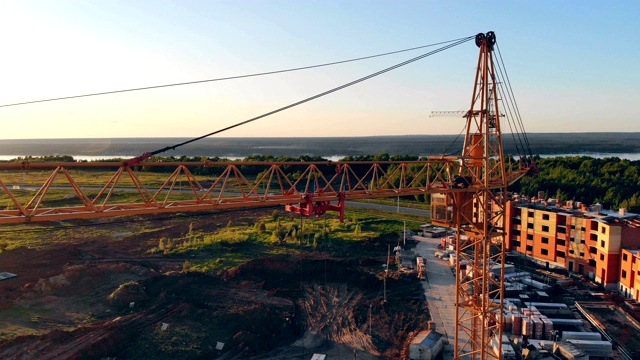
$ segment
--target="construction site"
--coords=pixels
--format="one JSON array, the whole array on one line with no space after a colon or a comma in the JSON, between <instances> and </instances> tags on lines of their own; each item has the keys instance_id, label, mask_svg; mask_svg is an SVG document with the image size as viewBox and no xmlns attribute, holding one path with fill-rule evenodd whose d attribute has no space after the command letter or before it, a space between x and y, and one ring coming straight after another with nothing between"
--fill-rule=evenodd
<instances>
[{"instance_id":1,"label":"construction site","mask_svg":"<svg viewBox=\"0 0 640 360\"><path fill-rule=\"evenodd\" d=\"M171 359L175 358L264 359L570 359L638 359L635 320L599 284L537 268L537 263L511 255L507 236L510 226L508 186L525 176L535 176L537 170L503 63L494 60L496 35L490 31L451 42L443 47L329 91L234 125L238 126L303 103L471 40L479 50L470 106L463 112L434 112L432 117L455 116L465 119L464 145L460 155L432 156L413 161L309 162L154 162L154 155L224 131L224 129L119 162L21 162L0 164L1 201L10 205L0 210L0 224L16 238L35 232L37 240L0 252L3 279L0 283L0 357L15 359ZM403 197L430 197L430 224L400 232L381 232L372 237L361 236L367 227L344 216L349 201ZM271 235L269 244L236 234L221 240L215 236L238 225ZM509 157L503 151L503 132L508 127L520 153ZM335 235L346 229L360 240L349 242ZM170 174L161 181L147 176L152 172ZM329 213L340 224L330 227L325 222ZM203 179L195 174L202 169L214 169ZM216 271L222 263L237 265ZM300 222L285 229L282 222ZM320 223L303 224L308 217ZM273 226L263 223L270 215Z\"/></svg>"}]
</instances>

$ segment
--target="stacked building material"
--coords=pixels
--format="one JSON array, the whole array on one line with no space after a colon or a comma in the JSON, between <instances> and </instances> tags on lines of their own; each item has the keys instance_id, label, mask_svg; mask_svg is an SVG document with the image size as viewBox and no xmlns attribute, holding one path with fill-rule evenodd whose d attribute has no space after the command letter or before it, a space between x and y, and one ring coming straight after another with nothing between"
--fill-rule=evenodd
<instances>
[{"instance_id":1,"label":"stacked building material","mask_svg":"<svg viewBox=\"0 0 640 360\"><path fill-rule=\"evenodd\" d=\"M612 343L608 341L584 340L576 340L572 339L567 341L584 352L590 356L597 357L611 358L613 355Z\"/></svg>"},{"instance_id":2,"label":"stacked building material","mask_svg":"<svg viewBox=\"0 0 640 360\"><path fill-rule=\"evenodd\" d=\"M530 317L523 317L522 322L522 335L525 335L529 337L529 338L533 338L534 332L534 323L531 319Z\"/></svg>"},{"instance_id":3,"label":"stacked building material","mask_svg":"<svg viewBox=\"0 0 640 360\"><path fill-rule=\"evenodd\" d=\"M513 313L512 316L512 331L513 335L521 335L522 333L522 319L521 314L517 313Z\"/></svg>"},{"instance_id":4,"label":"stacked building material","mask_svg":"<svg viewBox=\"0 0 640 360\"><path fill-rule=\"evenodd\" d=\"M544 338L551 340L554 340L554 333L553 322L545 316L543 314L542 320L544 324Z\"/></svg>"},{"instance_id":5,"label":"stacked building material","mask_svg":"<svg viewBox=\"0 0 640 360\"><path fill-rule=\"evenodd\" d=\"M548 319L552 321L554 326L571 326L578 327L583 326L583 321L578 319L565 319L549 318L551 319Z\"/></svg>"},{"instance_id":6,"label":"stacked building material","mask_svg":"<svg viewBox=\"0 0 640 360\"><path fill-rule=\"evenodd\" d=\"M556 351L565 358L569 360L589 360L589 356L586 352L582 351L571 343L562 342L558 344Z\"/></svg>"},{"instance_id":7,"label":"stacked building material","mask_svg":"<svg viewBox=\"0 0 640 360\"><path fill-rule=\"evenodd\" d=\"M513 319L512 315L513 315L511 311L504 311L503 324L503 329L507 331L511 332L513 328Z\"/></svg>"},{"instance_id":8,"label":"stacked building material","mask_svg":"<svg viewBox=\"0 0 640 360\"><path fill-rule=\"evenodd\" d=\"M602 340L602 337L600 333L596 332L574 332L564 331L562 334L561 340L563 341L574 340L593 340L598 341Z\"/></svg>"},{"instance_id":9,"label":"stacked building material","mask_svg":"<svg viewBox=\"0 0 640 360\"><path fill-rule=\"evenodd\" d=\"M533 339L545 339L543 338L544 330L544 323L540 317L540 316L535 315L531 317L534 327L533 331L534 331Z\"/></svg>"}]
</instances>

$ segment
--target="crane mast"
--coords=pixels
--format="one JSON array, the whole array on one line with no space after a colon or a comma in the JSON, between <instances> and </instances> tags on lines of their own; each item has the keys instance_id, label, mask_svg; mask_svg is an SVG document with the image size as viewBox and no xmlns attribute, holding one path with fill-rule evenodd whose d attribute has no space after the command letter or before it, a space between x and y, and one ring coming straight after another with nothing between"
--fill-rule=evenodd
<instances>
[{"instance_id":1,"label":"crane mast","mask_svg":"<svg viewBox=\"0 0 640 360\"><path fill-rule=\"evenodd\" d=\"M500 340L502 335L504 254L505 239L504 222L506 189L510 180L505 165L500 124L496 115L499 111L496 77L492 54L496 34L490 32L476 35L476 43L480 49L473 93L470 108L465 114L467 124L463 150L459 160L461 166L454 182L454 188L451 192L432 195L432 215L435 223L456 228L456 320L454 353L456 359L493 359L498 357L491 347L491 338L495 336ZM493 277L491 269L500 269L499 276Z\"/></svg>"}]
</instances>

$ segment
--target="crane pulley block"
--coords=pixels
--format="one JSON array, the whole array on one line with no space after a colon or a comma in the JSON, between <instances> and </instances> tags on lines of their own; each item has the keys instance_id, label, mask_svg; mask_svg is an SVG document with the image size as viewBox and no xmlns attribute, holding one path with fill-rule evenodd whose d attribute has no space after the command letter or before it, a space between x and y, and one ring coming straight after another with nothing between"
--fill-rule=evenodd
<instances>
[{"instance_id":1,"label":"crane pulley block","mask_svg":"<svg viewBox=\"0 0 640 360\"><path fill-rule=\"evenodd\" d=\"M302 216L309 217L314 216L319 217L323 215L328 211L334 211L338 213L340 222L344 222L345 196L345 192L338 192L337 203L326 200L314 201L314 194L308 194L304 196L304 200L297 205L291 204L285 205L285 211L301 214Z\"/></svg>"}]
</instances>

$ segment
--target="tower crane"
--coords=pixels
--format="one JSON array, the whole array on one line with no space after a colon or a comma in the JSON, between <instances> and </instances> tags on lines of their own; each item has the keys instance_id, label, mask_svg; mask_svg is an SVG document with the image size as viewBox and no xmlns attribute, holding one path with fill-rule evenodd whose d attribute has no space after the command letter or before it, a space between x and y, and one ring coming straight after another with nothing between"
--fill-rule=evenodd
<instances>
[{"instance_id":1,"label":"tower crane","mask_svg":"<svg viewBox=\"0 0 640 360\"><path fill-rule=\"evenodd\" d=\"M491 337L502 338L505 249L505 214L507 187L512 181L505 166L501 127L494 114L499 113L498 90L492 52L495 44L495 33L477 34L476 43L480 49L475 85L469 110L464 115L467 123L462 155L456 158L462 163L454 183L455 189L446 193L432 195L432 215L434 223L456 228L456 321L454 354L456 358L490 359L496 356L490 348ZM499 276L493 277L490 270L500 268ZM463 274L460 268L462 263L467 264L467 274ZM461 237L462 232L469 236L464 241Z\"/></svg>"},{"instance_id":2,"label":"tower crane","mask_svg":"<svg viewBox=\"0 0 640 360\"><path fill-rule=\"evenodd\" d=\"M317 216L329 211L336 211L342 220L346 200L421 195L432 195L432 219L434 223L457 229L456 254L459 263L468 263L468 277L456 270L456 339L454 349L455 357L461 359L486 359L501 358L491 350L491 336L502 337L502 330L505 248L505 213L507 186L526 174L535 166L531 160L521 155L518 161L504 155L500 119L500 99L504 94L500 89L493 57L496 38L493 32L476 34L475 43L480 48L470 108L463 112L437 112L431 116L450 115L463 116L467 122L463 150L460 156L434 156L417 161L323 162L159 162L148 156L138 157L136 161L108 162L76 162L62 163L42 162L0 163L0 204L8 204L0 209L0 225L5 224L194 211L204 211L284 205L286 210L306 216ZM158 167L174 170L162 183L146 183L141 173ZM94 176L78 177L78 171L115 171L103 181ZM194 175L194 169L207 169L209 180L205 183ZM25 196L24 186L32 186L33 196ZM491 277L491 269L500 268L500 276ZM469 238L462 241L463 231Z\"/></svg>"}]
</instances>

